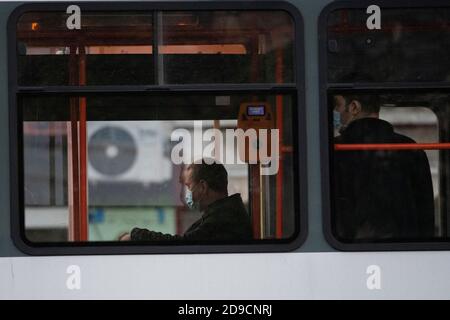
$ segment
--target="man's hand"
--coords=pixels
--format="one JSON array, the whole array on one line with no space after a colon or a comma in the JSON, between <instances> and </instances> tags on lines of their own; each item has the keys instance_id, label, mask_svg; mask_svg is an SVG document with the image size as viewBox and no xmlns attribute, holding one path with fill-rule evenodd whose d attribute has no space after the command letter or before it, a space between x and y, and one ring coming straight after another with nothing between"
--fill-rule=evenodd
<instances>
[{"instance_id":1,"label":"man's hand","mask_svg":"<svg viewBox=\"0 0 450 320\"><path fill-rule=\"evenodd\" d=\"M119 236L118 240L121 241L131 241L131 237L129 233L125 233L123 234L120 236Z\"/></svg>"}]
</instances>

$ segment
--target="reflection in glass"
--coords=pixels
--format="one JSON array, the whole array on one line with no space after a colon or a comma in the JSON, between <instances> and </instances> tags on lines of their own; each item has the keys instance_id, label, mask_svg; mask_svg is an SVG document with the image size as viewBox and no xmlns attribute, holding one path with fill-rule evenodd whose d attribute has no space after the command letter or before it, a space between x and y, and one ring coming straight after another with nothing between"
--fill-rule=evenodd
<instances>
[{"instance_id":1,"label":"reflection in glass","mask_svg":"<svg viewBox=\"0 0 450 320\"><path fill-rule=\"evenodd\" d=\"M228 191L230 195L240 193L255 232L255 239L287 239L298 229L294 197L295 168L293 123L295 116L291 96L259 95L179 95L173 96L143 95L103 95L78 98L56 96L22 97L24 145L25 225L28 239L33 242L100 241L116 241L120 235L138 227L169 234L182 234L203 214L197 210L189 210L184 202L185 187L180 184L181 166L173 161L172 151L181 140L172 138L175 130L185 130L192 138L193 158L202 157L208 145L215 144L215 138L209 138L204 134L210 129L218 129L217 133L225 137L221 152L239 155L237 139L227 140L227 132L235 133L239 126L238 119L242 116L253 117L241 112L241 106L256 101L267 110L254 116L272 116L273 129L282 127L280 169L275 175L261 177L259 166L235 159L234 163L224 162L228 177ZM87 203L87 223L86 240L75 235L82 203L75 200L86 191ZM73 102L79 101L86 104L87 115L85 148L80 137L78 104ZM87 188L82 187L82 155L86 154ZM196 133L200 122L201 135ZM195 147L200 145L200 154Z\"/></svg>"},{"instance_id":2,"label":"reflection in glass","mask_svg":"<svg viewBox=\"0 0 450 320\"><path fill-rule=\"evenodd\" d=\"M333 204L333 226L335 236L343 242L403 241L425 241L435 238L448 238L448 223L447 186L450 153L448 117L449 94L432 93L419 95L405 94L389 94L377 95L354 92L341 93L336 91L329 97L334 102L330 104L334 111L339 113L341 127L334 131L334 148L332 166ZM377 111L363 107L373 102L380 106Z\"/></svg>"},{"instance_id":3,"label":"reflection in glass","mask_svg":"<svg viewBox=\"0 0 450 320\"><path fill-rule=\"evenodd\" d=\"M159 79L159 84L208 83L294 83L293 48L294 26L291 18L286 12L246 11L212 11L188 12L164 12L159 15L159 21L162 34L160 38L159 59L163 71Z\"/></svg>"},{"instance_id":4,"label":"reflection in glass","mask_svg":"<svg viewBox=\"0 0 450 320\"><path fill-rule=\"evenodd\" d=\"M82 12L81 30L69 30L66 26L67 14L54 12L28 12L20 17L17 27L18 59L18 68L19 84L24 86L39 85L123 85L152 84L154 80L152 50L153 26L151 13L131 12Z\"/></svg>"},{"instance_id":5,"label":"reflection in glass","mask_svg":"<svg viewBox=\"0 0 450 320\"><path fill-rule=\"evenodd\" d=\"M382 8L382 30L368 30L366 26L367 17L366 8L362 9L341 9L334 11L329 15L327 28L328 64L328 82L351 82L355 81L370 82L391 82L407 81L411 82L434 81L450 81L450 63L448 57L450 53L450 8L408 8L394 9ZM370 76L365 79L352 79L347 76L356 72Z\"/></svg>"}]
</instances>

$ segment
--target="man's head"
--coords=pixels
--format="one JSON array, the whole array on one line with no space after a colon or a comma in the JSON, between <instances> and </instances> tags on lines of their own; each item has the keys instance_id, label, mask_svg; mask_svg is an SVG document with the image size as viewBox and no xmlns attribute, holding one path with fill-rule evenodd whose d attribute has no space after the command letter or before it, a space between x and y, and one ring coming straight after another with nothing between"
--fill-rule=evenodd
<instances>
[{"instance_id":1,"label":"man's head","mask_svg":"<svg viewBox=\"0 0 450 320\"><path fill-rule=\"evenodd\" d=\"M379 118L380 104L378 95L374 94L360 94L344 93L340 94L338 93L333 96L334 120L335 128L341 131L347 127L352 121L363 118ZM354 72L340 76L338 82L343 83L369 83L374 81L371 75L361 72Z\"/></svg>"},{"instance_id":2,"label":"man's head","mask_svg":"<svg viewBox=\"0 0 450 320\"><path fill-rule=\"evenodd\" d=\"M335 112L339 113L340 122L340 126L344 128L348 126L350 122L358 119L371 117L374 118L379 118L380 107L379 100L377 95L357 94L339 94L333 96L334 110Z\"/></svg>"},{"instance_id":3,"label":"man's head","mask_svg":"<svg viewBox=\"0 0 450 320\"><path fill-rule=\"evenodd\" d=\"M226 169L222 164L209 161L205 162L203 158L201 163L195 163L185 166L182 171L180 177L180 181L186 188L186 203L190 202L188 198L190 197L192 201L200 210L204 210L207 206L217 200L224 198L228 196L228 177Z\"/></svg>"}]
</instances>

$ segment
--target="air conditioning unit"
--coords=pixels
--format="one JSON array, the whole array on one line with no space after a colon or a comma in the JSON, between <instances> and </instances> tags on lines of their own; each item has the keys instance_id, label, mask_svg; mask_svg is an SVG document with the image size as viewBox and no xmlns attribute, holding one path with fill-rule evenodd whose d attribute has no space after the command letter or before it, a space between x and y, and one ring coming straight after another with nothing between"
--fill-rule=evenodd
<instances>
[{"instance_id":1,"label":"air conditioning unit","mask_svg":"<svg viewBox=\"0 0 450 320\"><path fill-rule=\"evenodd\" d=\"M88 177L89 183L106 182L137 182L146 185L154 183L162 183L172 179L172 163L170 157L170 138L171 128L168 124L152 121L89 121L87 130L88 140Z\"/></svg>"}]
</instances>

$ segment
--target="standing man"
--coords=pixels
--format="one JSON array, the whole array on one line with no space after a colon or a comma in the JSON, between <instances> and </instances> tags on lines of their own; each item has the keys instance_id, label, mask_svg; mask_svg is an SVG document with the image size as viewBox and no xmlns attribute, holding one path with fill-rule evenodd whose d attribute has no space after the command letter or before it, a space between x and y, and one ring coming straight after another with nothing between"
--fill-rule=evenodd
<instances>
[{"instance_id":1,"label":"standing man","mask_svg":"<svg viewBox=\"0 0 450 320\"><path fill-rule=\"evenodd\" d=\"M434 206L431 174L427 156L423 150L359 150L355 151L334 151L334 184L336 221L335 225L337 236L345 241L390 239L420 239L434 237ZM377 95L343 94L334 96L334 118L335 128L341 135L335 138L335 144L417 143L410 138L396 133L389 122L379 119L380 103Z\"/></svg>"}]
</instances>

